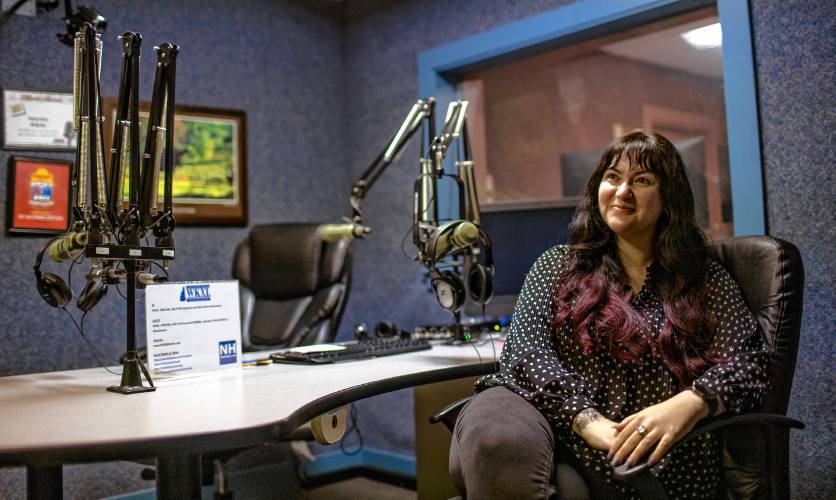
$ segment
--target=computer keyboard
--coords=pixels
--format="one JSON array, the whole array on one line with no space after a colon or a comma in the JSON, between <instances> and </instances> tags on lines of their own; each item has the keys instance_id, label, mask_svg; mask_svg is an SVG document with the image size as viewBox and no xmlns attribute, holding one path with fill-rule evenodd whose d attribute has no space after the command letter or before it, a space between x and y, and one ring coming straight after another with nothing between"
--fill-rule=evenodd
<instances>
[{"instance_id":1,"label":"computer keyboard","mask_svg":"<svg viewBox=\"0 0 836 500\"><path fill-rule=\"evenodd\" d=\"M334 350L310 352L303 352L285 351L271 354L272 361L278 363L313 364L322 364L353 360L358 360L424 350L432 348L429 341L424 339L375 338L359 342L347 342L334 344L345 348L338 350Z\"/></svg>"}]
</instances>

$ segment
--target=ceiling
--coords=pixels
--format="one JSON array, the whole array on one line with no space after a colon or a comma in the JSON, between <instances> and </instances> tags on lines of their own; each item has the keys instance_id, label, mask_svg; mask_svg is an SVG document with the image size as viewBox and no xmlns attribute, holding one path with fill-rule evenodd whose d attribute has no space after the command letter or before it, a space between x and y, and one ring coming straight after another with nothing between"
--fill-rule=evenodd
<instances>
[{"instance_id":1,"label":"ceiling","mask_svg":"<svg viewBox=\"0 0 836 500\"><path fill-rule=\"evenodd\" d=\"M680 34L690 30L719 22L717 15L707 18L632 38L600 47L603 52L647 63L714 78L722 79L722 47L700 49L694 48L681 38Z\"/></svg>"}]
</instances>

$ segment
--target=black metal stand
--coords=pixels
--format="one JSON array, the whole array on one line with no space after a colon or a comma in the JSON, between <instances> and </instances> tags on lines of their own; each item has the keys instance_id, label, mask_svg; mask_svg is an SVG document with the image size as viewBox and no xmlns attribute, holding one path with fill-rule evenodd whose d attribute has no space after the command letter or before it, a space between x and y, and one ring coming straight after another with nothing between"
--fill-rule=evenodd
<instances>
[{"instance_id":1,"label":"black metal stand","mask_svg":"<svg viewBox=\"0 0 836 500\"><path fill-rule=\"evenodd\" d=\"M450 343L456 345L467 343L472 343L472 338L470 333L466 333L462 324L461 323L461 311L454 311L454 317L455 321L452 330L453 336Z\"/></svg>"},{"instance_id":2,"label":"black metal stand","mask_svg":"<svg viewBox=\"0 0 836 500\"><path fill-rule=\"evenodd\" d=\"M175 500L190 499L199 500L201 497L200 454L188 454L179 453L157 457L157 500Z\"/></svg>"},{"instance_id":3,"label":"black metal stand","mask_svg":"<svg viewBox=\"0 0 836 500\"><path fill-rule=\"evenodd\" d=\"M168 42L160 44L144 151L139 144L139 66L141 35L129 31L119 37L123 50L123 60L109 172L102 161L105 149L103 140L99 73L101 68L101 40L92 24L85 22L74 39L74 128L80 132L73 177L73 231L86 235L85 257L92 259L95 272L87 275L87 286L119 285L122 275L114 263L123 262L127 286L127 344L120 384L106 388L110 392L129 394L156 391L155 386L136 349L136 307L137 269L150 277L139 275L143 283L156 280L139 262L169 261L174 259L172 189L174 162L175 67L179 47ZM161 171L160 148L164 148L163 209L158 209L158 178ZM156 247L142 247L141 242L151 231L156 238ZM124 207L124 183L127 168L128 178L128 206ZM99 261L107 264L98 269Z\"/></svg>"},{"instance_id":4,"label":"black metal stand","mask_svg":"<svg viewBox=\"0 0 836 500\"><path fill-rule=\"evenodd\" d=\"M123 366L121 381L119 386L111 386L107 388L108 391L123 394L130 394L155 391L155 387L148 371L137 354L136 347L136 331L135 327L136 305L135 294L136 288L136 260L124 260L126 272L127 284L127 352ZM142 381L143 374L150 386L145 386Z\"/></svg>"},{"instance_id":5,"label":"black metal stand","mask_svg":"<svg viewBox=\"0 0 836 500\"><path fill-rule=\"evenodd\" d=\"M62 466L60 465L30 465L26 467L26 488L28 500L59 500L63 498L63 475Z\"/></svg>"}]
</instances>

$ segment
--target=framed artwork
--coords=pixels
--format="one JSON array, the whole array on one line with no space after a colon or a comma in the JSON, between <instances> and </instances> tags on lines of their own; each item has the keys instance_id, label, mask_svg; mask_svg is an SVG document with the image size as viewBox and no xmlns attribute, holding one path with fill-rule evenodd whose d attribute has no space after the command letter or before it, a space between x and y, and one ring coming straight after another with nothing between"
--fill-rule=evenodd
<instances>
[{"instance_id":1,"label":"framed artwork","mask_svg":"<svg viewBox=\"0 0 836 500\"><path fill-rule=\"evenodd\" d=\"M9 160L6 229L9 234L59 234L68 231L70 217L71 177L73 163L65 160L12 156Z\"/></svg>"},{"instance_id":2,"label":"framed artwork","mask_svg":"<svg viewBox=\"0 0 836 500\"><path fill-rule=\"evenodd\" d=\"M12 88L2 88L3 117L2 122L2 148L12 150L70 151L74 151L76 146L76 133L73 127L73 106L72 93L46 90L28 90Z\"/></svg>"},{"instance_id":3,"label":"framed artwork","mask_svg":"<svg viewBox=\"0 0 836 500\"><path fill-rule=\"evenodd\" d=\"M173 205L175 221L179 225L247 225L246 140L246 117L244 111L177 105L175 109L174 142ZM112 144L113 125L115 121L117 100L113 98L106 98L103 103L105 150L109 151ZM140 107L140 146L144 148L149 112L149 102L141 102ZM163 187L161 174L158 195L162 199ZM111 160L107 154L106 163Z\"/></svg>"}]
</instances>

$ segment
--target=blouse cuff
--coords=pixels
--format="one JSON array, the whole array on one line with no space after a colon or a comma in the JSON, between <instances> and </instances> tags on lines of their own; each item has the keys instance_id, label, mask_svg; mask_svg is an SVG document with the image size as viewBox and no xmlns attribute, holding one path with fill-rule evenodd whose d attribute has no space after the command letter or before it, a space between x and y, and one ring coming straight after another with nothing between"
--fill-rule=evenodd
<instances>
[{"instance_id":1,"label":"blouse cuff","mask_svg":"<svg viewBox=\"0 0 836 500\"><path fill-rule=\"evenodd\" d=\"M698 396L705 401L709 408L708 417L715 416L718 412L722 401L719 393L703 380L696 379L693 383L690 389L693 392Z\"/></svg>"},{"instance_id":2,"label":"blouse cuff","mask_svg":"<svg viewBox=\"0 0 836 500\"><path fill-rule=\"evenodd\" d=\"M594 401L587 397L582 395L576 395L566 399L560 409L558 420L555 424L568 430L571 431L575 416L584 409L589 408L593 408L597 409L598 405Z\"/></svg>"}]
</instances>

